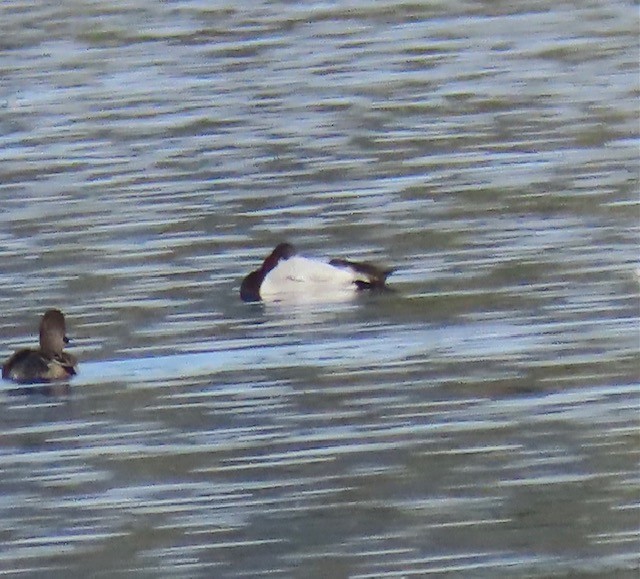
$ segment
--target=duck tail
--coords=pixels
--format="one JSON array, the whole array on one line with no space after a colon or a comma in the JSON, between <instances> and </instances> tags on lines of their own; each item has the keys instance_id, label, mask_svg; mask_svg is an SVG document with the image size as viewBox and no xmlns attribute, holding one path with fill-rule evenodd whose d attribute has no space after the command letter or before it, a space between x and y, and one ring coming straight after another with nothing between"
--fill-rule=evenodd
<instances>
[{"instance_id":1,"label":"duck tail","mask_svg":"<svg viewBox=\"0 0 640 579\"><path fill-rule=\"evenodd\" d=\"M331 259L330 264L337 267L348 268L352 270L357 276L355 283L359 289L384 290L388 289L386 285L386 278L396 270L393 268L384 268L365 262L357 262L344 259Z\"/></svg>"}]
</instances>

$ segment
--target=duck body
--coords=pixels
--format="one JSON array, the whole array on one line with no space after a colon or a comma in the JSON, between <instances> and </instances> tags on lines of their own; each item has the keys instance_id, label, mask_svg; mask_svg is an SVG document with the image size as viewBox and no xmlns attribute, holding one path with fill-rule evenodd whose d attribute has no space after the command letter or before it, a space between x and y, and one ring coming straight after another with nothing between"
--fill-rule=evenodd
<instances>
[{"instance_id":1,"label":"duck body","mask_svg":"<svg viewBox=\"0 0 640 579\"><path fill-rule=\"evenodd\" d=\"M2 378L20 383L35 383L48 382L66 379L76 374L77 359L72 355L63 351L65 344L69 341L66 335L64 316L59 310L48 310L42 318L40 325L40 349L22 349L17 351L4 362L2 369Z\"/></svg>"},{"instance_id":2,"label":"duck body","mask_svg":"<svg viewBox=\"0 0 640 579\"><path fill-rule=\"evenodd\" d=\"M387 289L385 284L387 276L391 273L392 269L383 269L368 263L351 261L343 259L319 260L298 255L293 245L281 242L264 261L261 267L244 278L240 291L241 297L245 302L264 301L328 301L348 299L356 295L359 290L382 290Z\"/></svg>"},{"instance_id":3,"label":"duck body","mask_svg":"<svg viewBox=\"0 0 640 579\"><path fill-rule=\"evenodd\" d=\"M58 355L50 355L40 350L28 349L21 349L13 354L4 364L2 370L2 378L24 384L46 382L66 379L76 374L77 361L73 355L64 352Z\"/></svg>"}]
</instances>

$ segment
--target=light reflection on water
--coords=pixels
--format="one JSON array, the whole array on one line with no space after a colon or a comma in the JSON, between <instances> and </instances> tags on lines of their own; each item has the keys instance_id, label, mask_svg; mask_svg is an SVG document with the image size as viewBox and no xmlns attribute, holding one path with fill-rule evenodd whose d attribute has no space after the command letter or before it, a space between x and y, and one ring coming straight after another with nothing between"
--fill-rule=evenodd
<instances>
[{"instance_id":1,"label":"light reflection on water","mask_svg":"<svg viewBox=\"0 0 640 579\"><path fill-rule=\"evenodd\" d=\"M3 355L35 341L39 314L50 306L64 309L81 371L69 388L29 396L5 383L0 398L0 571L37 576L253 577L258 576L350 577L548 575L594 573L622 575L638 567L638 313L637 35L632 5L623 2L575 7L540 0L523 8L491 3L393 4L227 6L180 2L165 5L37 3L1 8L5 25L0 140L3 174L0 190L0 296ZM388 281L398 293L336 304L291 307L241 304L239 282L276 243L286 238L310 254L369 260L398 268Z\"/></svg>"}]
</instances>

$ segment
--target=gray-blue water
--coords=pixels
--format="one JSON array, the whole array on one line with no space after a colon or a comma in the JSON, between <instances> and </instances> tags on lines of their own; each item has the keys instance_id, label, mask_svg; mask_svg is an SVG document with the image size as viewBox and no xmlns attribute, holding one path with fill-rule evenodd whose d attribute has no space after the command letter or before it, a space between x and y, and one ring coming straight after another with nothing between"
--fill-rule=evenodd
<instances>
[{"instance_id":1,"label":"gray-blue water","mask_svg":"<svg viewBox=\"0 0 640 579\"><path fill-rule=\"evenodd\" d=\"M639 68L638 7L636 2L347 2L65 2L0 3L0 355L36 342L39 315L50 306L63 309L81 371L68 388L26 395L5 381L0 392L0 574L30 577L509 577L590 576L636 577L640 566L640 447ZM239 281L285 238L308 254L367 260L398 268L389 281L396 293L361 297L350 303L287 307L243 304L238 298Z\"/></svg>"}]
</instances>

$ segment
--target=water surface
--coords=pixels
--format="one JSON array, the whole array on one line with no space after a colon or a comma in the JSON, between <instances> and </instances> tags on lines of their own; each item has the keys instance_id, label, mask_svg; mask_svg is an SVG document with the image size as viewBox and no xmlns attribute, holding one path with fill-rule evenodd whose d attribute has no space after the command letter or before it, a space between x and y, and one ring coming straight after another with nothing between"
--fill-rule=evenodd
<instances>
[{"instance_id":1,"label":"water surface","mask_svg":"<svg viewBox=\"0 0 640 579\"><path fill-rule=\"evenodd\" d=\"M154 5L131 0L113 6L95 2L14 2L0 6L3 25L0 97L0 289L2 356L35 340L39 315L50 306L64 309L81 367L68 389L26 394L4 383L0 395L0 572L32 577L182 577L637 576L639 561L638 380L640 264L638 257L638 14L633 2L528 2L526 8L501 2L395 3L391 2L230 4L181 1ZM240 279L286 238L307 254L368 260L398 268L389 281L397 293L360 297L352 302L288 307L241 303Z\"/></svg>"}]
</instances>

